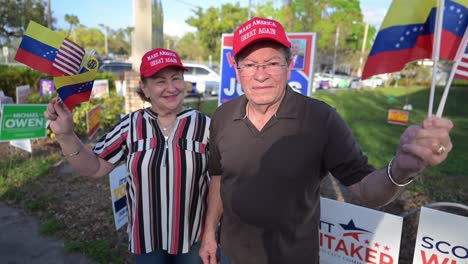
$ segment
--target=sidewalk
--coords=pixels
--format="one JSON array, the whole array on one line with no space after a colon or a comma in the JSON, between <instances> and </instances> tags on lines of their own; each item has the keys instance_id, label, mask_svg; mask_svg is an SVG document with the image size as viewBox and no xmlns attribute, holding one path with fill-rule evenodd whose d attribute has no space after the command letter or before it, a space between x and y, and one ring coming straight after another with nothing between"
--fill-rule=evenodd
<instances>
[{"instance_id":1,"label":"sidewalk","mask_svg":"<svg viewBox=\"0 0 468 264\"><path fill-rule=\"evenodd\" d=\"M8 207L2 202L0 202L0 263L11 264L40 264L44 263L51 264L92 264L93 262L83 255L76 253L69 253L65 251L63 241L52 237L44 237L39 234L39 222L34 218L25 214L24 212L18 209Z\"/></svg>"}]
</instances>

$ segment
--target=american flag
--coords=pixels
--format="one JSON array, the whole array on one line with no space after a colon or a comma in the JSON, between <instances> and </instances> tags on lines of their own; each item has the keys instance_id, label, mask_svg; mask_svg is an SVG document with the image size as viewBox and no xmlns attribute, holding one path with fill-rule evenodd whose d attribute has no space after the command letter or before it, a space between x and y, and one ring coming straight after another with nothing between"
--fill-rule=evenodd
<instances>
[{"instance_id":1,"label":"american flag","mask_svg":"<svg viewBox=\"0 0 468 264\"><path fill-rule=\"evenodd\" d=\"M468 50L466 46L465 49L465 50L458 63L458 65L455 71L455 78L468 80ZM461 46L463 44L462 42Z\"/></svg>"},{"instance_id":2,"label":"american flag","mask_svg":"<svg viewBox=\"0 0 468 264\"><path fill-rule=\"evenodd\" d=\"M448 95L453 79L454 78L468 80L468 27L465 27L465 31L461 43L459 44L452 68L451 73L447 82L437 111L436 116L441 117L443 112Z\"/></svg>"},{"instance_id":3,"label":"american flag","mask_svg":"<svg viewBox=\"0 0 468 264\"><path fill-rule=\"evenodd\" d=\"M73 75L77 74L80 70L81 63L83 58L85 54L85 50L81 47L69 39L65 38L57 54L53 63L53 67L61 71L67 75Z\"/></svg>"}]
</instances>

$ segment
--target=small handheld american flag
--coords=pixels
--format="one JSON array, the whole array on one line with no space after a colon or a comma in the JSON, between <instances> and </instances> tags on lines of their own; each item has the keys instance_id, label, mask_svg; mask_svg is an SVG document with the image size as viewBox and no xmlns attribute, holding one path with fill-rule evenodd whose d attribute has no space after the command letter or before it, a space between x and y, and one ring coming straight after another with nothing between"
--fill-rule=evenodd
<instances>
[{"instance_id":1,"label":"small handheld american flag","mask_svg":"<svg viewBox=\"0 0 468 264\"><path fill-rule=\"evenodd\" d=\"M468 80L468 27L467 27L464 34L463 38L458 48L452 68L452 70L444 90L436 115L437 117L441 117L443 112L448 95L449 90L452 84L453 78Z\"/></svg>"},{"instance_id":2,"label":"small handheld american flag","mask_svg":"<svg viewBox=\"0 0 468 264\"><path fill-rule=\"evenodd\" d=\"M65 38L59 49L52 66L61 71L67 75L73 75L79 73L81 63L85 54L85 49L84 49L69 39Z\"/></svg>"},{"instance_id":3,"label":"small handheld american flag","mask_svg":"<svg viewBox=\"0 0 468 264\"><path fill-rule=\"evenodd\" d=\"M468 50L466 45L465 44L464 52L459 59L459 61L457 67L455 71L455 76L453 77L460 79L468 80ZM462 42L461 45L463 44Z\"/></svg>"}]
</instances>

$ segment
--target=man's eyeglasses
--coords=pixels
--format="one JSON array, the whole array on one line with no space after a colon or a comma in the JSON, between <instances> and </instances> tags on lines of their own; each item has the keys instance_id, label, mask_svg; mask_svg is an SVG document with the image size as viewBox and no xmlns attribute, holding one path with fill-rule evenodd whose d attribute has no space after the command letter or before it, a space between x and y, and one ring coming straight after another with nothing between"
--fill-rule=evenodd
<instances>
[{"instance_id":1,"label":"man's eyeglasses","mask_svg":"<svg viewBox=\"0 0 468 264\"><path fill-rule=\"evenodd\" d=\"M279 62L270 62L268 63L263 64L251 63L241 64L237 67L240 71L240 75L246 77L252 76L255 75L259 68L260 67L262 68L265 73L272 75L280 74L285 66L287 66L287 64L282 64Z\"/></svg>"}]
</instances>

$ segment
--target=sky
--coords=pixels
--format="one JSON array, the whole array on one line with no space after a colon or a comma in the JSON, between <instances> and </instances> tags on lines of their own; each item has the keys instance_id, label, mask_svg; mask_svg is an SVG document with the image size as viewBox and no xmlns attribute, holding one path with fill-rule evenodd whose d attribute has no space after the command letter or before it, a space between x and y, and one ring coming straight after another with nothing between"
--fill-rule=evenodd
<instances>
[{"instance_id":1,"label":"sky","mask_svg":"<svg viewBox=\"0 0 468 264\"><path fill-rule=\"evenodd\" d=\"M52 9L53 17L57 18L56 26L67 29L68 25L63 18L66 14L78 16L80 23L88 27L100 28L100 24L106 25L114 30L133 26L133 0L81 0L77 1L57 0L50 0ZM241 6L248 7L249 0L239 0L235 1L223 0L162 0L164 16L164 33L170 35L182 36L185 32L194 32L195 29L186 24L185 20L194 15L192 10L199 6L205 10L212 6L219 7L227 3L234 3L239 2ZM391 3L391 0L360 0L361 6L364 16L364 21L378 28L380 25ZM250 0L251 4L253 5L264 2L263 0ZM275 4L281 4L284 0L274 0Z\"/></svg>"}]
</instances>

